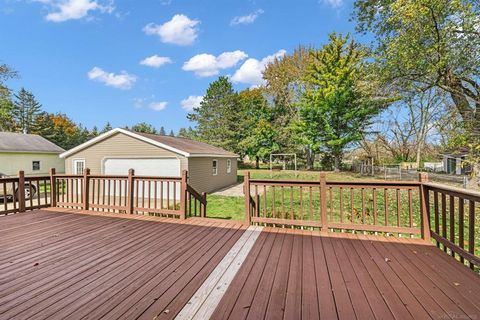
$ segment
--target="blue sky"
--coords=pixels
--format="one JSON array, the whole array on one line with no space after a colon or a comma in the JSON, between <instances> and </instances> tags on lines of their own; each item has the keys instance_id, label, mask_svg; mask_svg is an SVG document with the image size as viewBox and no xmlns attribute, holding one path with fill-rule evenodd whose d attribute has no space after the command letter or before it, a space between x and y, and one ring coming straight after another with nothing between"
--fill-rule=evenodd
<instances>
[{"instance_id":1,"label":"blue sky","mask_svg":"<svg viewBox=\"0 0 480 320\"><path fill-rule=\"evenodd\" d=\"M17 89L23 86L34 93L48 112L64 112L74 120L90 128L95 125L101 128L108 120L114 126L130 125L142 121L174 130L191 125L186 118L187 109L199 102L209 84L220 75L230 76L237 90L261 84L261 70L272 57L292 52L299 44L321 46L326 40L329 32L354 32L354 25L350 20L353 0L246 1L220 0L195 1L165 0L0 0L0 62L8 64L20 73L21 78L9 82L10 87Z\"/></svg>"}]
</instances>

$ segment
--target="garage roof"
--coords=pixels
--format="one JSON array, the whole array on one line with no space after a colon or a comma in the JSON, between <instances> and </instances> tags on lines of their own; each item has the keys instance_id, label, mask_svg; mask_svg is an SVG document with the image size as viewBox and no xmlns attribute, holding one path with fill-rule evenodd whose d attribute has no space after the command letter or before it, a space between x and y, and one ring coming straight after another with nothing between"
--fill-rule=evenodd
<instances>
[{"instance_id":1,"label":"garage roof","mask_svg":"<svg viewBox=\"0 0 480 320\"><path fill-rule=\"evenodd\" d=\"M115 128L103 134L61 154L60 157L66 157L107 138L117 133L122 133L132 137L157 146L182 155L186 157L239 157L236 154L214 146L201 142L185 138L143 133L135 132L120 128Z\"/></svg>"},{"instance_id":2,"label":"garage roof","mask_svg":"<svg viewBox=\"0 0 480 320\"><path fill-rule=\"evenodd\" d=\"M54 153L59 154L65 151L65 150L51 142L42 137L38 135L30 134L17 133L7 132L0 132L0 152L17 152L40 153Z\"/></svg>"}]
</instances>

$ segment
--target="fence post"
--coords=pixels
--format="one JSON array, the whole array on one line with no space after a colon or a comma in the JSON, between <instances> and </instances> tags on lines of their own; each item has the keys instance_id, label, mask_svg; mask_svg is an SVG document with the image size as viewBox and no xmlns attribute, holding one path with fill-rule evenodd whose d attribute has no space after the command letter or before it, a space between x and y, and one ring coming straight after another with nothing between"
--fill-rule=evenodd
<instances>
[{"instance_id":1,"label":"fence post","mask_svg":"<svg viewBox=\"0 0 480 320\"><path fill-rule=\"evenodd\" d=\"M51 168L49 169L50 181L50 206L52 207L56 207L56 181L55 176L56 172L55 168Z\"/></svg>"},{"instance_id":2,"label":"fence post","mask_svg":"<svg viewBox=\"0 0 480 320\"><path fill-rule=\"evenodd\" d=\"M326 173L321 171L320 176L320 191L321 211L321 222L320 220L321 226L321 230L324 231L328 231L327 214L327 194L326 177Z\"/></svg>"},{"instance_id":3,"label":"fence post","mask_svg":"<svg viewBox=\"0 0 480 320\"><path fill-rule=\"evenodd\" d=\"M187 178L188 174L187 170L183 170L182 172L181 181L181 185L180 204L180 219L186 219L186 207L187 209L186 203L187 183Z\"/></svg>"},{"instance_id":4,"label":"fence post","mask_svg":"<svg viewBox=\"0 0 480 320\"><path fill-rule=\"evenodd\" d=\"M89 188L90 176L89 178L90 173L90 169L86 168L83 173L83 191L82 189L83 195L83 210L89 210Z\"/></svg>"},{"instance_id":5,"label":"fence post","mask_svg":"<svg viewBox=\"0 0 480 320\"><path fill-rule=\"evenodd\" d=\"M428 182L428 173L419 173L420 191L420 203L421 225L421 235L423 239L427 241L431 241L430 228L430 222L429 220L430 216L429 212L430 208L429 203L429 194L427 189L424 183Z\"/></svg>"},{"instance_id":6,"label":"fence post","mask_svg":"<svg viewBox=\"0 0 480 320\"><path fill-rule=\"evenodd\" d=\"M127 192L127 208L126 213L129 214L133 214L133 209L134 203L133 199L134 195L134 169L129 169L128 173Z\"/></svg>"},{"instance_id":7,"label":"fence post","mask_svg":"<svg viewBox=\"0 0 480 320\"><path fill-rule=\"evenodd\" d=\"M201 217L204 218L206 217L206 209L207 199L207 195L204 191L202 194L202 197L205 203L201 208Z\"/></svg>"},{"instance_id":8,"label":"fence post","mask_svg":"<svg viewBox=\"0 0 480 320\"><path fill-rule=\"evenodd\" d=\"M18 186L17 191L19 206L19 212L25 212L25 201L25 180L24 171L19 171L18 174Z\"/></svg>"},{"instance_id":9,"label":"fence post","mask_svg":"<svg viewBox=\"0 0 480 320\"><path fill-rule=\"evenodd\" d=\"M251 220L250 201L250 172L246 170L244 178L244 184L243 191L244 189L245 207L245 222L248 226L249 225L251 224Z\"/></svg>"}]
</instances>

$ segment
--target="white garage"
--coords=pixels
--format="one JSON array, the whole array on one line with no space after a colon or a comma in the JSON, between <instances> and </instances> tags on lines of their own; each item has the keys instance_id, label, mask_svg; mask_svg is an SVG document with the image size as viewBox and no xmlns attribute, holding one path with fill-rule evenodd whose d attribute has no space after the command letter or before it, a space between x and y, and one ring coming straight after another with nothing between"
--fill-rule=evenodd
<instances>
[{"instance_id":1,"label":"white garage","mask_svg":"<svg viewBox=\"0 0 480 320\"><path fill-rule=\"evenodd\" d=\"M179 177L181 174L181 164L179 159L175 158L137 158L134 157L130 158L106 158L103 163L103 173L107 175L127 175L129 169L134 169L136 175L145 176Z\"/></svg>"}]
</instances>

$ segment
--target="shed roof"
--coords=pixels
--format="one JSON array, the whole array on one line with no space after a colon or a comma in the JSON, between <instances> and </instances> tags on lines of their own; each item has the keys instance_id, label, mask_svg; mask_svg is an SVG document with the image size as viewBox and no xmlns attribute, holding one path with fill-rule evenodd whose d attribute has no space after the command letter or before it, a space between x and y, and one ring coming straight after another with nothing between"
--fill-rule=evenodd
<instances>
[{"instance_id":1,"label":"shed roof","mask_svg":"<svg viewBox=\"0 0 480 320\"><path fill-rule=\"evenodd\" d=\"M6 132L0 132L0 152L17 152L40 153L54 153L59 154L65 151L65 150L44 138L38 135L33 134L29 134Z\"/></svg>"},{"instance_id":2,"label":"shed roof","mask_svg":"<svg viewBox=\"0 0 480 320\"><path fill-rule=\"evenodd\" d=\"M176 137L152 134L142 133L132 131L120 128L115 128L70 150L63 153L59 156L65 157L75 153L109 137L117 133L122 133L137 139L182 155L186 157L239 157L234 153L230 152L218 147L213 146L206 143L185 138Z\"/></svg>"}]
</instances>

